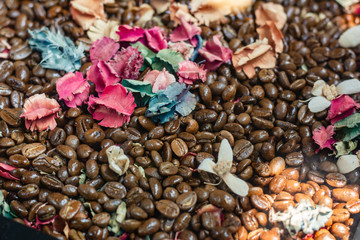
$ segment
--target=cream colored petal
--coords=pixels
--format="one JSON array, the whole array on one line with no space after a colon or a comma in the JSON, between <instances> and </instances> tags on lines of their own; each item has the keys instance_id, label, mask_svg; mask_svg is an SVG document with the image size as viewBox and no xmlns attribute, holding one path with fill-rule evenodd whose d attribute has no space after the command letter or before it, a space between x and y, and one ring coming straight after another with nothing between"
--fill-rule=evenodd
<instances>
[{"instance_id":1,"label":"cream colored petal","mask_svg":"<svg viewBox=\"0 0 360 240\"><path fill-rule=\"evenodd\" d=\"M108 157L109 168L115 172L120 175L123 175L127 170L129 166L130 161L129 159L124 153L123 149L122 149L118 146L112 145L114 146L110 146L106 151L107 159Z\"/></svg>"},{"instance_id":2,"label":"cream colored petal","mask_svg":"<svg viewBox=\"0 0 360 240\"><path fill-rule=\"evenodd\" d=\"M340 94L338 95L345 94L352 94L359 93L360 91L360 81L357 79L351 79L342 82L336 86L337 92Z\"/></svg>"},{"instance_id":3,"label":"cream colored petal","mask_svg":"<svg viewBox=\"0 0 360 240\"><path fill-rule=\"evenodd\" d=\"M228 173L223 176L223 180L230 189L236 194L243 197L247 196L249 190L249 186L248 185L245 181L230 173Z\"/></svg>"},{"instance_id":4,"label":"cream colored petal","mask_svg":"<svg viewBox=\"0 0 360 240\"><path fill-rule=\"evenodd\" d=\"M325 81L323 80L318 80L314 83L313 88L311 92L314 96L322 96L322 90L325 85L327 85Z\"/></svg>"},{"instance_id":5,"label":"cream colored petal","mask_svg":"<svg viewBox=\"0 0 360 240\"><path fill-rule=\"evenodd\" d=\"M344 47L345 48L355 47L360 44L360 25L357 25L357 26L350 28L347 30L340 36L339 41L340 46Z\"/></svg>"},{"instance_id":6,"label":"cream colored petal","mask_svg":"<svg viewBox=\"0 0 360 240\"><path fill-rule=\"evenodd\" d=\"M217 173L213 170L216 165L211 159L204 159L198 167L198 170L209 172L217 175Z\"/></svg>"},{"instance_id":7,"label":"cream colored petal","mask_svg":"<svg viewBox=\"0 0 360 240\"><path fill-rule=\"evenodd\" d=\"M140 16L139 20L135 23L138 26L144 27L142 26L144 26L146 22L150 21L153 17L154 13L155 15L155 10L148 4L142 4L139 9L138 12Z\"/></svg>"},{"instance_id":8,"label":"cream colored petal","mask_svg":"<svg viewBox=\"0 0 360 240\"><path fill-rule=\"evenodd\" d=\"M337 164L338 168L340 173L345 174L350 172L354 170L360 166L358 157L355 155L343 155L338 159Z\"/></svg>"},{"instance_id":9,"label":"cream colored petal","mask_svg":"<svg viewBox=\"0 0 360 240\"><path fill-rule=\"evenodd\" d=\"M221 166L224 173L227 172L229 172L232 166L233 160L233 152L231 147L227 139L223 139L220 146L218 156L217 166Z\"/></svg>"},{"instance_id":10,"label":"cream colored petal","mask_svg":"<svg viewBox=\"0 0 360 240\"><path fill-rule=\"evenodd\" d=\"M318 97L313 97L308 104L308 107L311 112L315 113L320 112L326 109L331 106L331 101L330 101L325 98L321 96L316 96Z\"/></svg>"}]
</instances>

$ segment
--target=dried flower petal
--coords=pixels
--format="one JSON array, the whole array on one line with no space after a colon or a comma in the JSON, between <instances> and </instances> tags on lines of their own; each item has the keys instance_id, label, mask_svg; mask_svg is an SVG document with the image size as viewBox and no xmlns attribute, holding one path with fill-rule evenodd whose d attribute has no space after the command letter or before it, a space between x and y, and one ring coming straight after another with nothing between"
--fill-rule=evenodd
<instances>
[{"instance_id":1,"label":"dried flower petal","mask_svg":"<svg viewBox=\"0 0 360 240\"><path fill-rule=\"evenodd\" d=\"M102 37L94 42L91 46L90 53L90 58L93 64L97 64L100 61L107 61L111 59L116 53L120 47L120 44L118 43L113 39L106 37Z\"/></svg>"},{"instance_id":2,"label":"dried flower petal","mask_svg":"<svg viewBox=\"0 0 360 240\"><path fill-rule=\"evenodd\" d=\"M144 38L145 30L139 27L132 27L128 25L120 25L118 30L116 33L118 34L120 39L118 40L121 42L135 42L142 38Z\"/></svg>"},{"instance_id":3,"label":"dried flower petal","mask_svg":"<svg viewBox=\"0 0 360 240\"><path fill-rule=\"evenodd\" d=\"M194 83L195 81L200 80L203 82L207 81L206 80L207 72L208 71L204 70L204 65L199 66L197 63L190 61L184 61L179 63L179 70L177 73L179 80L180 83L184 83L190 85Z\"/></svg>"},{"instance_id":4,"label":"dried flower petal","mask_svg":"<svg viewBox=\"0 0 360 240\"><path fill-rule=\"evenodd\" d=\"M331 106L329 110L327 120L331 120L332 125L333 124L338 121L345 118L345 117L349 116L354 113L356 109L360 107L360 104L358 104L350 97L346 95L342 95L337 98L331 101Z\"/></svg>"},{"instance_id":5,"label":"dried flower petal","mask_svg":"<svg viewBox=\"0 0 360 240\"><path fill-rule=\"evenodd\" d=\"M119 35L116 34L116 30L117 31L119 27L119 23L117 21L113 21L109 20L105 22L105 21L101 19L96 19L92 27L91 25L89 29L87 32L89 39L93 42L103 37L108 37L113 39L117 41L119 40Z\"/></svg>"},{"instance_id":6,"label":"dried flower petal","mask_svg":"<svg viewBox=\"0 0 360 240\"><path fill-rule=\"evenodd\" d=\"M60 109L60 106L55 99L46 98L45 94L36 94L25 100L24 107L24 111L20 116L25 118L25 122L26 128L32 131L36 130L41 131L48 129L52 130L57 126L55 119L57 113Z\"/></svg>"},{"instance_id":7,"label":"dried flower petal","mask_svg":"<svg viewBox=\"0 0 360 240\"><path fill-rule=\"evenodd\" d=\"M282 5L270 2L266 3L261 3L257 9L255 10L256 22L257 25L262 26L266 24L266 21L270 21L274 22L274 23L279 30L281 30L284 26L286 22L287 18L287 16Z\"/></svg>"},{"instance_id":8,"label":"dried flower petal","mask_svg":"<svg viewBox=\"0 0 360 240\"><path fill-rule=\"evenodd\" d=\"M74 75L74 73L69 73L60 78L56 81L56 89L59 95L59 100L64 100L65 104L69 107L71 108L75 108L77 106L81 106L84 101L88 98L90 90L90 86L88 82L84 79L82 73L77 71Z\"/></svg>"},{"instance_id":9,"label":"dried flower petal","mask_svg":"<svg viewBox=\"0 0 360 240\"><path fill-rule=\"evenodd\" d=\"M182 54L185 60L189 60L191 59L194 52L194 48L189 44L182 41L174 43L170 42L168 44L168 48L171 50L178 52Z\"/></svg>"},{"instance_id":10,"label":"dried flower petal","mask_svg":"<svg viewBox=\"0 0 360 240\"><path fill-rule=\"evenodd\" d=\"M346 174L354 170L359 167L360 167L360 163L359 158L355 155L343 155L342 157L341 155L337 162L337 165L340 173L345 174Z\"/></svg>"},{"instance_id":11,"label":"dried flower petal","mask_svg":"<svg viewBox=\"0 0 360 240\"><path fill-rule=\"evenodd\" d=\"M282 53L283 51L283 47L284 47L282 39L283 39L283 36L280 30L276 27L275 23L271 21L267 21L265 24L260 27L259 26L256 30L258 33L261 40L265 39L264 38L268 39L269 46L270 44L274 50L278 53Z\"/></svg>"},{"instance_id":12,"label":"dried flower petal","mask_svg":"<svg viewBox=\"0 0 360 240\"><path fill-rule=\"evenodd\" d=\"M332 150L332 144L334 144L336 142L333 137L334 133L335 134L334 130L334 126L330 125L326 127L326 128L322 126L319 128L314 130L313 133L313 137L312 137L317 145L319 145L320 148L317 151L327 148Z\"/></svg>"},{"instance_id":13,"label":"dried flower petal","mask_svg":"<svg viewBox=\"0 0 360 240\"><path fill-rule=\"evenodd\" d=\"M150 5L154 7L158 15L159 14L160 14L166 11L169 7L171 3L171 1L169 0L150 0Z\"/></svg>"},{"instance_id":14,"label":"dried flower petal","mask_svg":"<svg viewBox=\"0 0 360 240\"><path fill-rule=\"evenodd\" d=\"M0 163L0 176L7 179L12 180L20 180L20 179L16 177L11 175L10 172L11 171L17 168L4 163Z\"/></svg>"},{"instance_id":15,"label":"dried flower petal","mask_svg":"<svg viewBox=\"0 0 360 240\"><path fill-rule=\"evenodd\" d=\"M322 89L323 95L324 96L329 100L331 101L331 100L335 99L338 94L337 90L334 84L330 86L329 85L325 85Z\"/></svg>"},{"instance_id":16,"label":"dried flower petal","mask_svg":"<svg viewBox=\"0 0 360 240\"><path fill-rule=\"evenodd\" d=\"M187 5L179 3L173 2L172 3L169 8L170 14L170 20L174 21L174 26L176 26L180 24L180 19L183 18L188 22L195 23L197 26L198 20L191 15L189 9Z\"/></svg>"},{"instance_id":17,"label":"dried flower petal","mask_svg":"<svg viewBox=\"0 0 360 240\"><path fill-rule=\"evenodd\" d=\"M145 35L147 42L147 46L151 49L156 52L158 52L163 49L166 49L168 46L167 41L165 37L165 34L158 26L154 27L145 31Z\"/></svg>"},{"instance_id":18,"label":"dried flower petal","mask_svg":"<svg viewBox=\"0 0 360 240\"><path fill-rule=\"evenodd\" d=\"M347 95L358 93L360 92L360 81L357 79L351 79L343 81L336 86L336 89L339 95L344 94L349 94Z\"/></svg>"},{"instance_id":19,"label":"dried flower petal","mask_svg":"<svg viewBox=\"0 0 360 240\"><path fill-rule=\"evenodd\" d=\"M11 48L11 47L5 39L1 39L0 37L0 46L2 45L6 48L2 51L4 52L0 52L0 59L7 59L9 56L9 52Z\"/></svg>"},{"instance_id":20,"label":"dried flower petal","mask_svg":"<svg viewBox=\"0 0 360 240\"><path fill-rule=\"evenodd\" d=\"M105 16L104 9L103 0L75 0L70 2L70 12L74 20L85 30L89 29L90 26L94 23L96 19L101 19L105 20Z\"/></svg>"},{"instance_id":21,"label":"dried flower petal","mask_svg":"<svg viewBox=\"0 0 360 240\"><path fill-rule=\"evenodd\" d=\"M189 40L192 45L195 46L196 46L197 42L195 35L201 34L201 28L197 26L193 25L189 23L183 18L181 18L181 25L176 28L170 35L170 39L172 42L176 42Z\"/></svg>"},{"instance_id":22,"label":"dried flower petal","mask_svg":"<svg viewBox=\"0 0 360 240\"><path fill-rule=\"evenodd\" d=\"M231 59L232 55L232 51L230 49L223 46L220 40L220 35L217 35L212 37L212 38L208 40L205 47L199 50L199 54L203 57L204 57L206 61L205 64L205 68L209 70L215 70L219 67L220 67L222 63L227 62Z\"/></svg>"},{"instance_id":23,"label":"dried flower petal","mask_svg":"<svg viewBox=\"0 0 360 240\"><path fill-rule=\"evenodd\" d=\"M241 48L233 55L232 59L235 69L239 72L243 70L246 75L251 79L255 74L255 67L266 68L274 68L276 63L275 53L271 50L271 46L268 44L266 39L262 40L258 40L254 43Z\"/></svg>"},{"instance_id":24,"label":"dried flower petal","mask_svg":"<svg viewBox=\"0 0 360 240\"><path fill-rule=\"evenodd\" d=\"M324 97L322 96L312 97L308 104L308 107L311 112L315 113L320 112L326 109L331 106L331 101L328 100Z\"/></svg>"},{"instance_id":25,"label":"dried flower petal","mask_svg":"<svg viewBox=\"0 0 360 240\"><path fill-rule=\"evenodd\" d=\"M144 3L139 7L135 7L138 9L136 9L139 16L139 19L137 20L135 24L138 26L142 26L146 24L145 23L151 20L152 20L153 16L155 13L154 9L148 4Z\"/></svg>"},{"instance_id":26,"label":"dried flower petal","mask_svg":"<svg viewBox=\"0 0 360 240\"><path fill-rule=\"evenodd\" d=\"M87 73L87 79L95 84L95 89L97 92L101 92L108 86L113 85L119 82L120 78L117 77L115 72L109 64L103 61L98 62L98 63L91 66Z\"/></svg>"},{"instance_id":27,"label":"dried flower petal","mask_svg":"<svg viewBox=\"0 0 360 240\"><path fill-rule=\"evenodd\" d=\"M359 0L336 0L336 2L340 4L340 5L346 9L348 9L350 6L359 2Z\"/></svg>"},{"instance_id":28,"label":"dried flower petal","mask_svg":"<svg viewBox=\"0 0 360 240\"><path fill-rule=\"evenodd\" d=\"M176 80L174 76L167 71L166 72L165 67L162 71L154 70L151 71L146 74L143 81L146 82L151 83L153 92L155 93L159 91L160 90L165 90L167 86L171 84L172 83L176 82Z\"/></svg>"},{"instance_id":29,"label":"dried flower petal","mask_svg":"<svg viewBox=\"0 0 360 240\"><path fill-rule=\"evenodd\" d=\"M106 149L106 153L108 160L109 164L109 168L121 176L122 175L126 172L129 166L130 162L129 158L125 155L123 149L118 146L114 145Z\"/></svg>"},{"instance_id":30,"label":"dried flower petal","mask_svg":"<svg viewBox=\"0 0 360 240\"><path fill-rule=\"evenodd\" d=\"M198 170L209 172L213 174L214 174L218 175L217 174L214 170L214 169L216 165L211 159L204 159L198 167Z\"/></svg>"},{"instance_id":31,"label":"dried flower petal","mask_svg":"<svg viewBox=\"0 0 360 240\"><path fill-rule=\"evenodd\" d=\"M233 160L233 152L228 140L224 139L221 142L218 154L218 158L217 163L214 169L221 178L225 173L226 173L230 171L232 166Z\"/></svg>"},{"instance_id":32,"label":"dried flower petal","mask_svg":"<svg viewBox=\"0 0 360 240\"><path fill-rule=\"evenodd\" d=\"M115 84L117 85L107 86L101 94L99 94L99 97L90 96L89 101L88 111L93 114L93 118L100 121L99 125L106 127L110 127L115 128L120 127L126 122L130 122L130 117L136 107L135 100L131 92L127 93L126 88L119 84Z\"/></svg>"},{"instance_id":33,"label":"dried flower petal","mask_svg":"<svg viewBox=\"0 0 360 240\"><path fill-rule=\"evenodd\" d=\"M228 186L231 191L240 196L246 196L248 195L249 187L247 183L243 180L233 174L230 173L230 172L226 172L228 173L224 174L223 178L222 178L226 185Z\"/></svg>"},{"instance_id":34,"label":"dried flower petal","mask_svg":"<svg viewBox=\"0 0 360 240\"><path fill-rule=\"evenodd\" d=\"M325 81L323 80L318 80L314 83L311 93L313 94L311 95L318 96L322 96L323 90L322 92L323 87L327 85Z\"/></svg>"}]
</instances>

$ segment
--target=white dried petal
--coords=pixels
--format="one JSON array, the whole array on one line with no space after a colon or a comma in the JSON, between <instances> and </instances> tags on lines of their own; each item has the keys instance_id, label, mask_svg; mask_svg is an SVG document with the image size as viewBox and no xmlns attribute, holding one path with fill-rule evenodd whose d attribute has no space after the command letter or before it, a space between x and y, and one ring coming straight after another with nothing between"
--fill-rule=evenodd
<instances>
[{"instance_id":1,"label":"white dried petal","mask_svg":"<svg viewBox=\"0 0 360 240\"><path fill-rule=\"evenodd\" d=\"M114 146L110 146L106 151L107 156L109 164L110 169L119 174L119 175L123 175L128 169L130 161L129 159L124 153L123 149L122 149L118 146L112 145Z\"/></svg>"},{"instance_id":2,"label":"white dried petal","mask_svg":"<svg viewBox=\"0 0 360 240\"><path fill-rule=\"evenodd\" d=\"M359 159L356 155L343 155L338 159L337 164L338 168L340 173L345 174L350 172L354 170L360 166Z\"/></svg>"},{"instance_id":3,"label":"white dried petal","mask_svg":"<svg viewBox=\"0 0 360 240\"><path fill-rule=\"evenodd\" d=\"M88 36L91 41L93 42L105 36L111 38L115 40L119 40L119 35L115 33L118 29L119 25L119 23L115 21L110 21L110 20L106 22L100 19L98 19L94 22L93 26L90 27L87 33Z\"/></svg>"},{"instance_id":4,"label":"white dried petal","mask_svg":"<svg viewBox=\"0 0 360 240\"><path fill-rule=\"evenodd\" d=\"M360 43L360 25L358 25L356 26L348 29L340 36L339 41L340 46L345 48L349 48L358 46Z\"/></svg>"},{"instance_id":5,"label":"white dried petal","mask_svg":"<svg viewBox=\"0 0 360 240\"><path fill-rule=\"evenodd\" d=\"M337 92L340 94L338 95L345 94L352 94L359 93L360 91L360 81L357 79L349 79L351 80L346 80L342 82L336 86Z\"/></svg>"},{"instance_id":6,"label":"white dried petal","mask_svg":"<svg viewBox=\"0 0 360 240\"><path fill-rule=\"evenodd\" d=\"M323 87L327 85L325 81L323 80L318 80L314 83L311 93L315 96L322 96L323 90L322 92Z\"/></svg>"},{"instance_id":7,"label":"white dried petal","mask_svg":"<svg viewBox=\"0 0 360 240\"><path fill-rule=\"evenodd\" d=\"M233 152L231 147L227 139L223 139L220 146L218 154L218 160L214 169L218 174L219 176L223 176L225 173L229 172L232 166L233 160Z\"/></svg>"},{"instance_id":8,"label":"white dried petal","mask_svg":"<svg viewBox=\"0 0 360 240\"><path fill-rule=\"evenodd\" d=\"M204 159L198 167L198 170L209 172L214 174L217 175L217 173L213 170L216 164L210 159Z\"/></svg>"},{"instance_id":9,"label":"white dried petal","mask_svg":"<svg viewBox=\"0 0 360 240\"><path fill-rule=\"evenodd\" d=\"M229 172L223 176L223 180L230 189L236 194L243 197L247 196L249 190L249 186L248 185L245 181L234 175Z\"/></svg>"},{"instance_id":10,"label":"white dried petal","mask_svg":"<svg viewBox=\"0 0 360 240\"><path fill-rule=\"evenodd\" d=\"M309 110L314 113L320 112L326 109L331 106L331 101L327 100L325 97L319 96L318 97L314 97L309 101L308 106Z\"/></svg>"},{"instance_id":11,"label":"white dried petal","mask_svg":"<svg viewBox=\"0 0 360 240\"><path fill-rule=\"evenodd\" d=\"M359 2L359 0L336 0L336 2L337 2L341 5L346 9L348 9L350 6Z\"/></svg>"}]
</instances>

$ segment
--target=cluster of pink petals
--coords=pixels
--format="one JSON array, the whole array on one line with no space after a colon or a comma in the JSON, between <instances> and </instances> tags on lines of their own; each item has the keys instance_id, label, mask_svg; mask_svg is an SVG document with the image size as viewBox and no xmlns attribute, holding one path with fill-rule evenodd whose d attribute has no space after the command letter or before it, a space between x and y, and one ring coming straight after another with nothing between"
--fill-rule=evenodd
<instances>
[{"instance_id":1,"label":"cluster of pink petals","mask_svg":"<svg viewBox=\"0 0 360 240\"><path fill-rule=\"evenodd\" d=\"M199 50L199 54L206 60L205 64L205 68L209 70L215 70L223 64L230 61L232 57L232 51L228 48L223 46L220 40L220 35L216 35L207 41L206 46L202 48Z\"/></svg>"},{"instance_id":2,"label":"cluster of pink petals","mask_svg":"<svg viewBox=\"0 0 360 240\"><path fill-rule=\"evenodd\" d=\"M135 100L131 92L127 93L126 88L119 84L107 86L102 93L99 94L99 97L90 96L88 106L88 111L92 114L94 119L99 120L99 125L106 127L117 128L130 121L130 117L135 109L136 105L134 102Z\"/></svg>"},{"instance_id":3,"label":"cluster of pink petals","mask_svg":"<svg viewBox=\"0 0 360 240\"><path fill-rule=\"evenodd\" d=\"M100 61L107 61L111 59L116 53L119 49L120 48L120 44L113 39L108 37L104 37L95 41L92 45L90 51L90 58L92 63L95 64L99 62Z\"/></svg>"},{"instance_id":4,"label":"cluster of pink petals","mask_svg":"<svg viewBox=\"0 0 360 240\"><path fill-rule=\"evenodd\" d=\"M152 87L152 91L155 93L159 91L160 90L165 90L167 86L176 81L175 77L171 74L164 68L162 71L154 70L151 71L146 74L143 81L146 82L151 83Z\"/></svg>"},{"instance_id":5,"label":"cluster of pink petals","mask_svg":"<svg viewBox=\"0 0 360 240\"><path fill-rule=\"evenodd\" d=\"M354 100L354 99L347 95L341 95L331 101L331 105L329 110L327 120L330 120L332 124L343 119L348 116L352 115L356 110L358 108L360 108L360 104L357 104Z\"/></svg>"},{"instance_id":6,"label":"cluster of pink petals","mask_svg":"<svg viewBox=\"0 0 360 240\"><path fill-rule=\"evenodd\" d=\"M332 144L334 144L336 142L333 137L334 133L335 134L334 130L334 126L330 125L325 128L326 127L322 126L319 128L314 130L312 139L313 138L316 144L318 144L320 148L315 152L317 152L325 148L332 150Z\"/></svg>"},{"instance_id":7,"label":"cluster of pink petals","mask_svg":"<svg viewBox=\"0 0 360 240\"><path fill-rule=\"evenodd\" d=\"M200 80L205 83L206 79L207 72L204 68L204 65L200 65L200 67L197 63L190 61L184 61L180 63L179 64L179 70L177 73L179 80L180 83L184 83L190 85L194 83L195 81Z\"/></svg>"},{"instance_id":8,"label":"cluster of pink petals","mask_svg":"<svg viewBox=\"0 0 360 240\"><path fill-rule=\"evenodd\" d=\"M20 179L10 174L11 171L17 168L16 167L11 166L7 164L1 163L0 164L0 176L7 179L12 180L18 180Z\"/></svg>"},{"instance_id":9,"label":"cluster of pink petals","mask_svg":"<svg viewBox=\"0 0 360 240\"><path fill-rule=\"evenodd\" d=\"M0 59L7 59L9 56L9 52L11 48L11 47L5 39L1 39L0 37L0 46L3 45L4 49L1 53L0 51Z\"/></svg>"},{"instance_id":10,"label":"cluster of pink petals","mask_svg":"<svg viewBox=\"0 0 360 240\"><path fill-rule=\"evenodd\" d=\"M136 49L130 46L126 48L122 48L122 50L114 55L113 58L107 61L100 61L96 64L92 65L87 74L87 79L95 84L95 89L97 92L101 92L108 86L113 85L117 83L122 79L137 79L141 68L143 64L144 59L140 52Z\"/></svg>"},{"instance_id":11,"label":"cluster of pink petals","mask_svg":"<svg viewBox=\"0 0 360 240\"><path fill-rule=\"evenodd\" d=\"M56 127L56 123L55 118L57 114L60 109L60 106L55 99L46 98L45 94L36 94L25 100L24 107L24 111L20 116L25 118L25 123L26 127L32 131L36 130L41 131L48 129L52 130Z\"/></svg>"},{"instance_id":12,"label":"cluster of pink petals","mask_svg":"<svg viewBox=\"0 0 360 240\"><path fill-rule=\"evenodd\" d=\"M157 52L168 47L167 40L164 31L162 30L157 26L150 29L143 29L139 27L133 27L126 25L121 25L120 24L119 29L116 33L118 34L120 39L118 40L121 42L129 43L133 43L138 41L140 42L152 50L156 52Z\"/></svg>"},{"instance_id":13,"label":"cluster of pink petals","mask_svg":"<svg viewBox=\"0 0 360 240\"><path fill-rule=\"evenodd\" d=\"M56 85L56 89L59 95L59 99L64 101L67 106L71 108L75 108L77 106L81 106L86 99L88 98L90 90L90 85L83 77L82 73L81 72L77 72L75 73L68 73L61 78L57 80Z\"/></svg>"},{"instance_id":14,"label":"cluster of pink petals","mask_svg":"<svg viewBox=\"0 0 360 240\"><path fill-rule=\"evenodd\" d=\"M176 42L189 40L190 42L193 46L196 46L197 42L197 38L196 40L195 36L201 33L201 28L195 25L189 23L184 19L186 18L181 18L181 25L176 28L170 35L170 41L172 42Z\"/></svg>"},{"instance_id":15,"label":"cluster of pink petals","mask_svg":"<svg viewBox=\"0 0 360 240\"><path fill-rule=\"evenodd\" d=\"M194 48L189 44L182 41L174 43L169 43L169 49L180 53L182 54L185 60L190 60L194 51Z\"/></svg>"}]
</instances>

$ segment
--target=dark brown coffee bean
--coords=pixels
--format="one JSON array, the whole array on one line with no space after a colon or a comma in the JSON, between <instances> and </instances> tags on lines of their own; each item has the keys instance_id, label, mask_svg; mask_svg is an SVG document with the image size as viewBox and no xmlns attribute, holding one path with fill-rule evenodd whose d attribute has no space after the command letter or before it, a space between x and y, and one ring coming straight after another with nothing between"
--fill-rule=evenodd
<instances>
[{"instance_id":1,"label":"dark brown coffee bean","mask_svg":"<svg viewBox=\"0 0 360 240\"><path fill-rule=\"evenodd\" d=\"M95 188L91 186L88 184L80 184L78 188L78 191L81 196L86 200L96 200L98 196L98 193Z\"/></svg>"},{"instance_id":2,"label":"dark brown coffee bean","mask_svg":"<svg viewBox=\"0 0 360 240\"><path fill-rule=\"evenodd\" d=\"M55 193L50 193L47 197L47 199L48 203L55 207L58 210L60 210L65 204L69 202L69 198L66 196L60 193L54 192Z\"/></svg>"},{"instance_id":3,"label":"dark brown coffee bean","mask_svg":"<svg viewBox=\"0 0 360 240\"><path fill-rule=\"evenodd\" d=\"M94 224L100 227L106 227L108 225L111 218L110 214L105 212L100 212L102 213L98 213L93 216L92 220L93 224Z\"/></svg>"},{"instance_id":4,"label":"dark brown coffee bean","mask_svg":"<svg viewBox=\"0 0 360 240\"><path fill-rule=\"evenodd\" d=\"M57 191L61 191L61 189L64 185L58 178L52 175L45 175L41 177L41 183L46 187L51 190Z\"/></svg>"},{"instance_id":5,"label":"dark brown coffee bean","mask_svg":"<svg viewBox=\"0 0 360 240\"><path fill-rule=\"evenodd\" d=\"M48 221L55 217L56 211L56 209L51 205L46 205L41 207L40 207L37 212L38 219L41 221Z\"/></svg>"},{"instance_id":6,"label":"dark brown coffee bean","mask_svg":"<svg viewBox=\"0 0 360 240\"><path fill-rule=\"evenodd\" d=\"M12 200L10 204L10 208L13 213L17 216L21 218L25 218L28 214L28 211L22 203L16 200Z\"/></svg>"},{"instance_id":7,"label":"dark brown coffee bean","mask_svg":"<svg viewBox=\"0 0 360 240\"><path fill-rule=\"evenodd\" d=\"M27 184L20 189L17 194L20 198L25 199L31 199L35 197L39 194L39 186L38 186L35 184Z\"/></svg>"},{"instance_id":8,"label":"dark brown coffee bean","mask_svg":"<svg viewBox=\"0 0 360 240\"><path fill-rule=\"evenodd\" d=\"M33 144L28 144L23 147L22 150L22 154L26 157L30 159L36 158L37 157L46 151L46 146L40 143L31 143Z\"/></svg>"},{"instance_id":9,"label":"dark brown coffee bean","mask_svg":"<svg viewBox=\"0 0 360 240\"><path fill-rule=\"evenodd\" d=\"M155 178L150 178L149 181L150 186L152 194L156 200L160 199L163 193L163 190L161 184L159 180Z\"/></svg>"},{"instance_id":10,"label":"dark brown coffee bean","mask_svg":"<svg viewBox=\"0 0 360 240\"><path fill-rule=\"evenodd\" d=\"M108 196L117 199L122 199L126 196L126 192L127 193L125 188L121 183L117 182L107 182L105 186L104 191Z\"/></svg>"},{"instance_id":11,"label":"dark brown coffee bean","mask_svg":"<svg viewBox=\"0 0 360 240\"><path fill-rule=\"evenodd\" d=\"M223 210L229 211L233 211L235 207L236 203L235 200L231 194L222 190L217 190L216 188L216 190L210 193L209 199L210 203L214 204L214 205L225 209Z\"/></svg>"},{"instance_id":12,"label":"dark brown coffee bean","mask_svg":"<svg viewBox=\"0 0 360 240\"><path fill-rule=\"evenodd\" d=\"M160 227L160 222L158 219L154 218L150 218L141 224L138 229L138 234L143 237L149 235L153 234L159 231Z\"/></svg>"},{"instance_id":13,"label":"dark brown coffee bean","mask_svg":"<svg viewBox=\"0 0 360 240\"><path fill-rule=\"evenodd\" d=\"M347 184L347 180L345 176L343 174L337 173L328 173L326 176L326 183L332 187L338 187L336 188L343 187Z\"/></svg>"},{"instance_id":14,"label":"dark brown coffee bean","mask_svg":"<svg viewBox=\"0 0 360 240\"><path fill-rule=\"evenodd\" d=\"M196 204L197 200L197 195L194 191L191 191L183 193L176 199L176 204L178 205L181 210L185 211L191 209Z\"/></svg>"},{"instance_id":15,"label":"dark brown coffee bean","mask_svg":"<svg viewBox=\"0 0 360 240\"><path fill-rule=\"evenodd\" d=\"M72 200L67 203L61 208L59 213L60 217L64 219L65 220L69 220L73 218L80 210L82 206L82 204L80 201L76 200Z\"/></svg>"},{"instance_id":16,"label":"dark brown coffee bean","mask_svg":"<svg viewBox=\"0 0 360 240\"><path fill-rule=\"evenodd\" d=\"M299 152L293 152L295 153L291 153L286 156L285 160L288 165L293 167L298 166L299 166L303 163L304 159L304 156Z\"/></svg>"},{"instance_id":17,"label":"dark brown coffee bean","mask_svg":"<svg viewBox=\"0 0 360 240\"><path fill-rule=\"evenodd\" d=\"M167 218L173 219L177 217L180 213L180 210L178 206L173 202L168 200L164 200L165 199L155 202L156 209L164 216Z\"/></svg>"},{"instance_id":18,"label":"dark brown coffee bean","mask_svg":"<svg viewBox=\"0 0 360 240\"><path fill-rule=\"evenodd\" d=\"M251 143L252 142L242 139L241 140L237 140L234 145L233 152L234 155L237 159L239 161L247 158L253 153L254 147Z\"/></svg>"},{"instance_id":19,"label":"dark brown coffee bean","mask_svg":"<svg viewBox=\"0 0 360 240\"><path fill-rule=\"evenodd\" d=\"M180 138L175 138L171 143L171 148L174 153L179 157L181 157L185 155L188 151L188 147L186 143Z\"/></svg>"}]
</instances>

